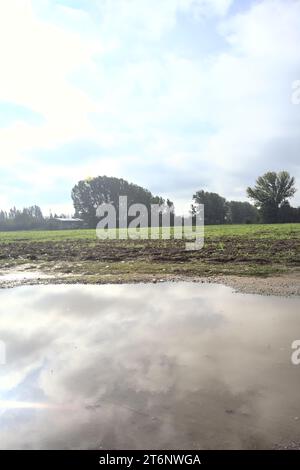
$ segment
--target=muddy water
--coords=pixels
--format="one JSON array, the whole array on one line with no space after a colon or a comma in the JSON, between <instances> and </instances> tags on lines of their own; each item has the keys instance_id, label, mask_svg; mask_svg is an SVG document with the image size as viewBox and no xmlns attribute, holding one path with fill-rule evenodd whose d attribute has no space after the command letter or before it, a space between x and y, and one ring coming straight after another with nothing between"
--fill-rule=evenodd
<instances>
[{"instance_id":1,"label":"muddy water","mask_svg":"<svg viewBox=\"0 0 300 470\"><path fill-rule=\"evenodd\" d=\"M157 448L240 449L267 448L300 441L300 367L291 363L291 342L300 338L300 300L237 294L225 286L176 283L156 285L52 286L21 287L0 292L0 338L6 345L6 364L0 366L0 448L7 449L90 448Z\"/></svg>"}]
</instances>

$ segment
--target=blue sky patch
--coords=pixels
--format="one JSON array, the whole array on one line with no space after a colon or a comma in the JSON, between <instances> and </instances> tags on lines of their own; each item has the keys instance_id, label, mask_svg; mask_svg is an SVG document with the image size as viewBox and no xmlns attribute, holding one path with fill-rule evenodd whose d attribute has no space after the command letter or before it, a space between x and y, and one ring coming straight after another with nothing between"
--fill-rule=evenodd
<instances>
[{"instance_id":1,"label":"blue sky patch","mask_svg":"<svg viewBox=\"0 0 300 470\"><path fill-rule=\"evenodd\" d=\"M26 107L19 105L15 103L7 102L0 101L0 127L7 127L17 121L21 121L26 122L33 125L38 125L44 122L43 116Z\"/></svg>"}]
</instances>

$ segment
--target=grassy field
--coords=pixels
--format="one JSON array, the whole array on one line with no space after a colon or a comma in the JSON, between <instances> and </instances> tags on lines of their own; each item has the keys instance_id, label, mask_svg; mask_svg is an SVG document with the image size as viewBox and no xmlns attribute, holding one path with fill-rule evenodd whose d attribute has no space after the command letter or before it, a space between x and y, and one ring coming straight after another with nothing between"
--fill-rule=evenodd
<instances>
[{"instance_id":1,"label":"grassy field","mask_svg":"<svg viewBox=\"0 0 300 470\"><path fill-rule=\"evenodd\" d=\"M264 276L294 271L300 269L300 224L279 224L275 225L226 225L205 227L205 244L203 250L190 252L185 250L185 242L180 240L98 240L95 230L24 231L14 232L0 232L0 266L2 270L17 266L26 269L38 269L57 274L66 274L75 281L90 282L100 282L107 281L118 282L156 278L170 278L182 275L191 277L233 274L242 275L257 275Z\"/></svg>"},{"instance_id":2,"label":"grassy field","mask_svg":"<svg viewBox=\"0 0 300 470\"><path fill-rule=\"evenodd\" d=\"M234 237L261 238L279 239L300 238L300 224L254 224L252 225L211 225L205 227L205 237L209 238L220 237ZM81 229L79 230L62 230L40 231L24 231L0 232L0 243L24 241L49 241L72 240L93 240L97 239L95 229ZM146 231L142 228L141 232L142 234Z\"/></svg>"}]
</instances>

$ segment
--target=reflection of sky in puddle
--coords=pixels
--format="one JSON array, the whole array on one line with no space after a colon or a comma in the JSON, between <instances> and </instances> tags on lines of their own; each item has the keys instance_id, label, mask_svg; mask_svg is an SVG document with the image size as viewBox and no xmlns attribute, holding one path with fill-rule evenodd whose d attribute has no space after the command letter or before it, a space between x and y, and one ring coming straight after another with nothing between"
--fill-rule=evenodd
<instances>
[{"instance_id":1,"label":"reflection of sky in puddle","mask_svg":"<svg viewBox=\"0 0 300 470\"><path fill-rule=\"evenodd\" d=\"M300 383L300 367L290 364L291 342L300 336L299 300L236 294L224 286L179 283L158 285L54 286L25 287L0 291L0 339L7 344L7 364L0 367L0 448L243 448L270 447L284 439L300 440L300 406L298 395Z\"/></svg>"}]
</instances>

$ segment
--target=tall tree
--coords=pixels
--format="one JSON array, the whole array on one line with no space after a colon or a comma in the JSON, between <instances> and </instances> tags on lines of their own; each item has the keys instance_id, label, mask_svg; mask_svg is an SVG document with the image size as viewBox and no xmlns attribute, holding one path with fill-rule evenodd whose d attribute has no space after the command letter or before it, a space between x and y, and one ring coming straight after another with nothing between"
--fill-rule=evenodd
<instances>
[{"instance_id":1,"label":"tall tree","mask_svg":"<svg viewBox=\"0 0 300 470\"><path fill-rule=\"evenodd\" d=\"M286 171L279 172L268 172L258 178L254 187L247 187L247 196L254 201L255 205L260 210L263 221L267 223L276 223L279 219L279 209L289 198L293 197L296 191L295 184L295 179Z\"/></svg>"},{"instance_id":2,"label":"tall tree","mask_svg":"<svg viewBox=\"0 0 300 470\"><path fill-rule=\"evenodd\" d=\"M279 213L279 222L282 223L299 223L300 221L300 207L296 208L295 207L291 207L288 201L286 201L280 206Z\"/></svg>"},{"instance_id":3,"label":"tall tree","mask_svg":"<svg viewBox=\"0 0 300 470\"><path fill-rule=\"evenodd\" d=\"M42 213L41 209L37 206L30 206L21 210L14 208L10 209L9 213L4 211L0 211L0 230L18 230L37 229L44 228L45 224L45 220Z\"/></svg>"},{"instance_id":4,"label":"tall tree","mask_svg":"<svg viewBox=\"0 0 300 470\"><path fill-rule=\"evenodd\" d=\"M216 193L210 192L206 192L203 190L198 190L193 196L194 203L192 206L192 214L195 214L197 211L197 205L204 204L204 220L206 225L215 224L224 224L226 220L226 200L222 197Z\"/></svg>"},{"instance_id":5,"label":"tall tree","mask_svg":"<svg viewBox=\"0 0 300 470\"><path fill-rule=\"evenodd\" d=\"M113 177L101 176L80 181L72 188L72 197L75 210L75 216L83 218L90 227L95 227L97 223L96 211L97 207L104 203L111 203L115 206L118 218L118 210L119 196L127 196L127 202L129 206L135 203L144 204L149 210L151 204L165 204L164 199L158 196L153 196L150 191L139 186L128 182L126 180Z\"/></svg>"},{"instance_id":6,"label":"tall tree","mask_svg":"<svg viewBox=\"0 0 300 470\"><path fill-rule=\"evenodd\" d=\"M259 213L257 208L253 205L248 202L234 201L228 201L227 204L227 222L233 224L257 223L259 220Z\"/></svg>"}]
</instances>

